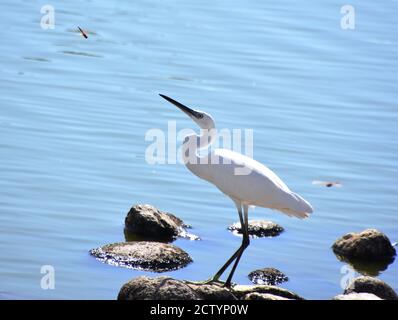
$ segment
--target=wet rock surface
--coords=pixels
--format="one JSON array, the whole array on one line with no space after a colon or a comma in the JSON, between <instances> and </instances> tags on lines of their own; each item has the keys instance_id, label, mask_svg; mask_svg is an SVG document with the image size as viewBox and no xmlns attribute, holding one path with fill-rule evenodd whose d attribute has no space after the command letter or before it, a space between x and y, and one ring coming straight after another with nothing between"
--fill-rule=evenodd
<instances>
[{"instance_id":1,"label":"wet rock surface","mask_svg":"<svg viewBox=\"0 0 398 320\"><path fill-rule=\"evenodd\" d=\"M375 229L367 229L359 233L348 233L334 243L332 247L335 254L341 257L362 259L365 260L382 260L380 261L391 260L395 256L396 252L387 236Z\"/></svg>"},{"instance_id":2,"label":"wet rock surface","mask_svg":"<svg viewBox=\"0 0 398 320\"><path fill-rule=\"evenodd\" d=\"M249 223L248 230L250 235L254 237L273 237L278 235L284 231L283 227L271 221L261 220L250 220ZM240 222L237 222L227 228L231 231L235 234L242 234L241 226Z\"/></svg>"},{"instance_id":3,"label":"wet rock surface","mask_svg":"<svg viewBox=\"0 0 398 320\"><path fill-rule=\"evenodd\" d=\"M332 300L384 300L375 295L370 293L351 293L349 294L343 294L335 296Z\"/></svg>"},{"instance_id":4,"label":"wet rock surface","mask_svg":"<svg viewBox=\"0 0 398 320\"><path fill-rule=\"evenodd\" d=\"M255 293L250 293L243 296L243 300L292 300L287 298L271 294L264 293L260 293L254 292Z\"/></svg>"},{"instance_id":5,"label":"wet rock surface","mask_svg":"<svg viewBox=\"0 0 398 320\"><path fill-rule=\"evenodd\" d=\"M158 272L162 272L179 269L184 267L192 261L191 257L184 251L175 245L156 242L148 242L142 241L140 242L125 242L110 244L94 249L90 250L90 254L94 256L99 260L110 265L119 266L128 268Z\"/></svg>"},{"instance_id":6,"label":"wet rock surface","mask_svg":"<svg viewBox=\"0 0 398 320\"><path fill-rule=\"evenodd\" d=\"M304 300L304 298L293 292L283 288L277 286L265 285L237 285L233 287L234 294L240 299L244 298L247 295L253 293L266 294L270 294L285 298L297 300Z\"/></svg>"},{"instance_id":7,"label":"wet rock surface","mask_svg":"<svg viewBox=\"0 0 398 320\"><path fill-rule=\"evenodd\" d=\"M230 289L223 287L221 283L202 284L165 277L149 278L151 277L141 276L130 281L123 285L118 295L119 300L212 300L270 300L293 299L303 299L294 293L285 289L273 286L245 286L237 285Z\"/></svg>"},{"instance_id":8,"label":"wet rock surface","mask_svg":"<svg viewBox=\"0 0 398 320\"><path fill-rule=\"evenodd\" d=\"M220 285L215 284L209 285L204 284L202 285L179 280L168 277L149 278L145 276L141 276L130 281L123 285L118 295L118 300L203 300L207 299L212 300L237 300L228 289L224 288Z\"/></svg>"},{"instance_id":9,"label":"wet rock surface","mask_svg":"<svg viewBox=\"0 0 398 320\"><path fill-rule=\"evenodd\" d=\"M274 268L262 268L264 269L259 269L251 272L248 276L252 283L257 284L273 285L277 285L282 283L288 281L288 277L283 273L279 270Z\"/></svg>"},{"instance_id":10,"label":"wet rock surface","mask_svg":"<svg viewBox=\"0 0 398 320\"><path fill-rule=\"evenodd\" d=\"M134 236L135 235L147 240L168 241L172 241L178 237L181 237L193 240L198 240L198 237L187 232L187 229L191 227L184 223L181 219L170 213L164 212L148 204L140 204L132 207L125 218L125 227L126 231Z\"/></svg>"},{"instance_id":11,"label":"wet rock surface","mask_svg":"<svg viewBox=\"0 0 398 320\"><path fill-rule=\"evenodd\" d=\"M381 280L373 277L363 276L364 277L359 277L353 280L353 281L344 292L344 294L357 293L370 293L375 295L382 299L389 300L398 300L398 295L388 284Z\"/></svg>"}]
</instances>

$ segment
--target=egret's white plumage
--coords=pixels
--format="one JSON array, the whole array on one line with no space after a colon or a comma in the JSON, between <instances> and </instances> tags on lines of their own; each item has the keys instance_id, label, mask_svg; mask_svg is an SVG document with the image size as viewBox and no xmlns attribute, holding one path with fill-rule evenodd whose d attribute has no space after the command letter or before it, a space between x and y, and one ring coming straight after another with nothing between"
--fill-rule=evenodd
<instances>
[{"instance_id":1,"label":"egret's white plumage","mask_svg":"<svg viewBox=\"0 0 398 320\"><path fill-rule=\"evenodd\" d=\"M314 211L311 206L307 201L297 194L291 191L285 183L271 170L264 165L253 159L233 151L225 149L215 149L210 158L216 159L216 163L188 165L189 169L197 176L212 183L225 194L244 205L263 207L278 210L290 216L294 216L300 218L305 218ZM243 174L239 175L235 172L240 172L244 168L248 174Z\"/></svg>"},{"instance_id":2,"label":"egret's white plumage","mask_svg":"<svg viewBox=\"0 0 398 320\"><path fill-rule=\"evenodd\" d=\"M201 135L188 135L183 142L182 155L188 169L197 176L213 184L234 201L238 209L244 235L242 245L238 250L219 271L213 279L217 280L229 265L235 260L235 264L226 282L230 284L235 269L244 250L249 244L247 222L248 206L258 206L277 210L291 216L297 217L302 219L308 217L313 211L311 204L297 194L291 191L285 183L271 170L264 165L249 157L227 149L217 149L203 157L198 156L198 150L210 147L216 136L214 120L210 115L202 111L192 109L166 96L160 95L165 99L178 107L192 119L203 130ZM244 211L244 220L242 213L242 207Z\"/></svg>"}]
</instances>

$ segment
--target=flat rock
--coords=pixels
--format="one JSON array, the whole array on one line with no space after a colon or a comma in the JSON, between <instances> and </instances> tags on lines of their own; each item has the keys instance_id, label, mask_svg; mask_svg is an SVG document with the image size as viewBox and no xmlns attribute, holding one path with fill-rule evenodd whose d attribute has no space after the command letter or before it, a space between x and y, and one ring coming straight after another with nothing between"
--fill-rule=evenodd
<instances>
[{"instance_id":1,"label":"flat rock","mask_svg":"<svg viewBox=\"0 0 398 320\"><path fill-rule=\"evenodd\" d=\"M292 300L287 298L271 294L264 293L260 293L254 292L255 293L250 293L243 296L243 300Z\"/></svg>"},{"instance_id":2,"label":"flat rock","mask_svg":"<svg viewBox=\"0 0 398 320\"><path fill-rule=\"evenodd\" d=\"M303 299L296 294L285 289L271 286L242 286L236 285L231 288L224 288L221 283L203 284L187 281L174 279L169 277L162 277L152 278L145 276L132 279L122 286L118 295L118 300L244 300L268 300Z\"/></svg>"},{"instance_id":3,"label":"flat rock","mask_svg":"<svg viewBox=\"0 0 398 320\"><path fill-rule=\"evenodd\" d=\"M259 269L251 272L248 276L252 283L257 284L264 285L262 284L269 285L277 285L282 283L288 281L288 277L280 271L278 269L272 268L262 268L264 269Z\"/></svg>"},{"instance_id":4,"label":"flat rock","mask_svg":"<svg viewBox=\"0 0 398 320\"><path fill-rule=\"evenodd\" d=\"M184 223L181 219L170 213L164 212L148 204L139 204L132 207L125 218L125 229L132 234L146 240L169 241L173 241L176 237L181 237L193 240L198 240L198 237L187 232L186 228L190 228L190 226Z\"/></svg>"},{"instance_id":5,"label":"flat rock","mask_svg":"<svg viewBox=\"0 0 398 320\"><path fill-rule=\"evenodd\" d=\"M344 292L344 294L349 294L354 292L359 293L370 293L375 295L382 299L389 300L398 300L398 295L388 284L381 280L376 278L365 276L360 276L362 277L355 278L352 282Z\"/></svg>"},{"instance_id":6,"label":"flat rock","mask_svg":"<svg viewBox=\"0 0 398 320\"><path fill-rule=\"evenodd\" d=\"M351 293L349 294L343 294L335 296L332 300L384 300L375 295L370 293Z\"/></svg>"},{"instance_id":7,"label":"flat rock","mask_svg":"<svg viewBox=\"0 0 398 320\"><path fill-rule=\"evenodd\" d=\"M108 264L118 266L135 269L152 271L157 272L162 272L179 269L184 267L192 261L191 257L184 251L175 245L156 242L148 242L142 241L140 242L125 242L110 244L94 249L90 250L91 254L101 261Z\"/></svg>"},{"instance_id":8,"label":"flat rock","mask_svg":"<svg viewBox=\"0 0 398 320\"><path fill-rule=\"evenodd\" d=\"M233 287L233 291L236 296L241 299L248 294L254 293L265 294L270 294L290 299L299 300L304 300L304 298L293 292L283 288L277 286L265 285L236 285Z\"/></svg>"},{"instance_id":9,"label":"flat rock","mask_svg":"<svg viewBox=\"0 0 398 320\"><path fill-rule=\"evenodd\" d=\"M337 255L354 258L372 260L385 260L391 259L395 256L396 252L387 236L375 229L367 229L359 233L348 233L334 243L332 247L333 250Z\"/></svg>"},{"instance_id":10,"label":"flat rock","mask_svg":"<svg viewBox=\"0 0 398 320\"><path fill-rule=\"evenodd\" d=\"M282 232L284 231L283 227L271 221L261 220L250 220L249 223L248 229L249 235L256 237L273 237L278 235ZM231 231L235 234L242 234L241 226L240 222L237 222L227 228Z\"/></svg>"}]
</instances>

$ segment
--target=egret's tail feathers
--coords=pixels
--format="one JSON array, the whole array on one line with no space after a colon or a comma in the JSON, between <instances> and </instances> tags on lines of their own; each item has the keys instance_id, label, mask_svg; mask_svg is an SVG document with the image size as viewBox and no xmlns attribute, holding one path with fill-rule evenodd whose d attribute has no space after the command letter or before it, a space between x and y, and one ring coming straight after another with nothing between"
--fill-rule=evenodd
<instances>
[{"instance_id":1,"label":"egret's tail feathers","mask_svg":"<svg viewBox=\"0 0 398 320\"><path fill-rule=\"evenodd\" d=\"M306 212L300 212L291 210L287 208L278 210L284 213L290 217L296 217L300 219L303 219L308 218L310 214Z\"/></svg>"},{"instance_id":2,"label":"egret's tail feathers","mask_svg":"<svg viewBox=\"0 0 398 320\"><path fill-rule=\"evenodd\" d=\"M290 192L289 197L289 204L291 204L287 207L280 208L279 210L284 213L291 217L293 216L302 219L308 218L310 214L313 213L313 209L309 202L308 202L300 196L294 192Z\"/></svg>"}]
</instances>

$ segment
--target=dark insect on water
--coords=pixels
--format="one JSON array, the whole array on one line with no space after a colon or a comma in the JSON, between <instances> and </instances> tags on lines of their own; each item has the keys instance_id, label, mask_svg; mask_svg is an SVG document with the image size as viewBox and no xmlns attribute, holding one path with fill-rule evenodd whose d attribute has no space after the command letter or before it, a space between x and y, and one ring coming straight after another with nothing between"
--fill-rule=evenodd
<instances>
[{"instance_id":1,"label":"dark insect on water","mask_svg":"<svg viewBox=\"0 0 398 320\"><path fill-rule=\"evenodd\" d=\"M78 26L78 28L81 33L83 37L87 39L88 37L86 33Z\"/></svg>"}]
</instances>

